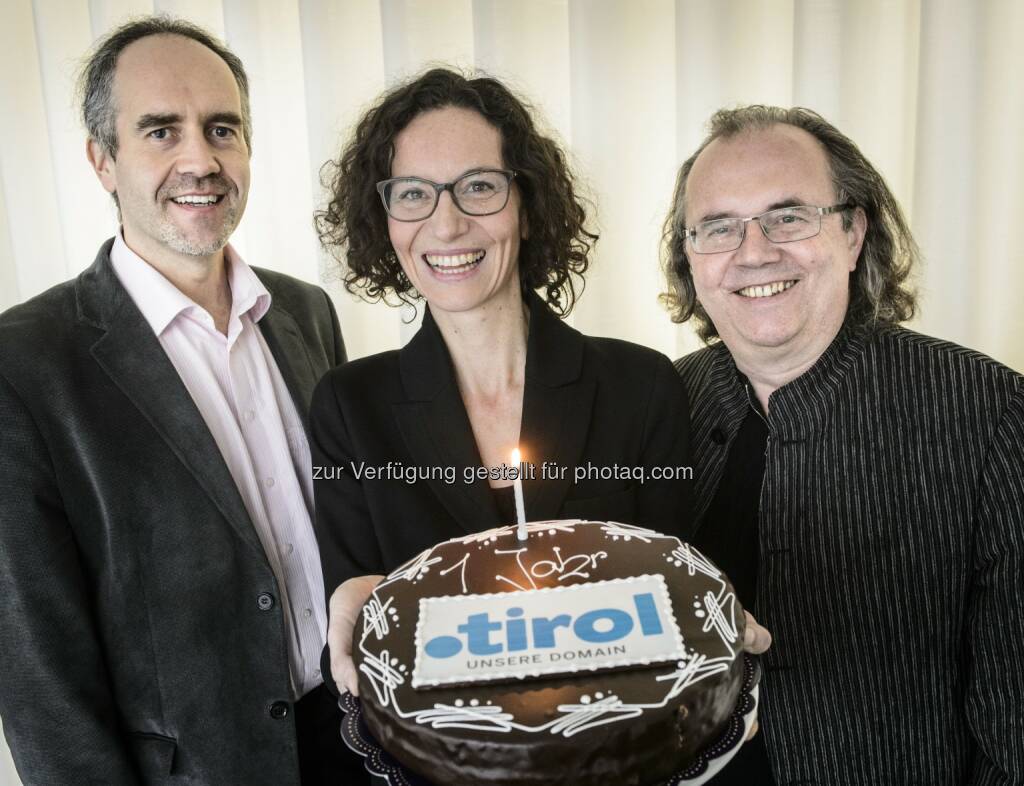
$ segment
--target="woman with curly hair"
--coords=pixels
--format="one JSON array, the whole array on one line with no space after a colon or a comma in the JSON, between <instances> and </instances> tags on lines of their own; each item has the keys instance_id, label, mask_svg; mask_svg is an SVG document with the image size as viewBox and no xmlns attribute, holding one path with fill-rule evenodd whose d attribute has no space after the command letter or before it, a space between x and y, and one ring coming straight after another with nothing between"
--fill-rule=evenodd
<instances>
[{"instance_id":1,"label":"woman with curly hair","mask_svg":"<svg viewBox=\"0 0 1024 786\"><path fill-rule=\"evenodd\" d=\"M357 689L350 658L351 631L362 600L382 575L437 542L516 521L510 473L502 471L517 445L535 472L523 481L528 519L597 518L642 525L684 537L689 533L689 483L651 479L651 468L688 465L686 393L669 360L655 351L618 340L585 337L558 319L572 309L596 236L585 228L586 214L561 149L537 130L526 107L501 82L435 69L387 93L365 114L330 176L331 202L316 218L322 244L344 265L346 287L369 298L427 302L422 327L405 348L353 361L328 373L315 392L311 410L317 532L328 595L348 579L347 592L335 592L331 602L332 671L340 686Z\"/></svg>"}]
</instances>

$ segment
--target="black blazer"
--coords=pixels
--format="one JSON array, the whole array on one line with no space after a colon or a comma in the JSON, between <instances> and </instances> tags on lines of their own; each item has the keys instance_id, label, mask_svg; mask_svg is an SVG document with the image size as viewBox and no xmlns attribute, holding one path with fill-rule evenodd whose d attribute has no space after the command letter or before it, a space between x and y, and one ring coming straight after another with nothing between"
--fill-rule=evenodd
<instances>
[{"instance_id":1,"label":"black blazer","mask_svg":"<svg viewBox=\"0 0 1024 786\"><path fill-rule=\"evenodd\" d=\"M405 348L354 361L327 374L315 392L311 412L317 533L328 596L344 580L357 575L386 573L423 550L445 540L513 522L501 521L488 481L463 482L464 467L479 467L481 462L445 343L428 309L420 330ZM538 297L529 296L530 320L520 444L525 460L537 464L537 479L523 481L527 519L592 518L638 524L685 537L689 532L690 481L651 481L651 467L688 467L688 420L685 390L668 359L653 350L618 340L586 337L560 321ZM389 461L404 468L454 467L454 484L438 478L418 481L356 479L351 463L387 468ZM648 477L643 483L628 479L588 479L574 484L574 467L644 467ZM545 460L568 468L562 480L541 480L539 464Z\"/></svg>"},{"instance_id":2,"label":"black blazer","mask_svg":"<svg viewBox=\"0 0 1024 786\"><path fill-rule=\"evenodd\" d=\"M160 784L180 781L199 785L300 786L293 715L270 709L290 698L286 635L279 590L261 544L214 439L154 333L113 272L107 242L87 271L0 316L0 625L0 664L0 716L18 770L25 784ZM345 357L337 321L324 291L276 273L256 271L274 300L259 324L301 416L305 416L316 380Z\"/></svg>"}]
</instances>

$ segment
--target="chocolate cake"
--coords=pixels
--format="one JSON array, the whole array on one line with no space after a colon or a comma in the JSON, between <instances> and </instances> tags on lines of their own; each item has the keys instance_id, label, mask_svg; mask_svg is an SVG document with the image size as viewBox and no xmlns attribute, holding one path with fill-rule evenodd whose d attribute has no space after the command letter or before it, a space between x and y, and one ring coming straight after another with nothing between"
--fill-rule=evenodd
<instances>
[{"instance_id":1,"label":"chocolate cake","mask_svg":"<svg viewBox=\"0 0 1024 786\"><path fill-rule=\"evenodd\" d=\"M438 544L396 570L376 590L357 621L355 653L365 722L381 746L404 765L435 784L475 786L482 783L646 786L660 783L687 766L719 734L735 706L743 673L743 614L726 578L705 557L680 540L626 524L553 520L528 524L528 539L520 542L512 526Z\"/></svg>"}]
</instances>

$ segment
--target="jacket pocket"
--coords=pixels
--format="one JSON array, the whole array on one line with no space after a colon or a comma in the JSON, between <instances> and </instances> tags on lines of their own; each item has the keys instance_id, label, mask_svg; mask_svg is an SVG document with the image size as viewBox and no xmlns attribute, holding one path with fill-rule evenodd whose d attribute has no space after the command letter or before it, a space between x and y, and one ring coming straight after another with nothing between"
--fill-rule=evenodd
<instances>
[{"instance_id":1,"label":"jacket pocket","mask_svg":"<svg viewBox=\"0 0 1024 786\"><path fill-rule=\"evenodd\" d=\"M135 732L130 732L130 738L134 755L144 779L151 777L166 778L171 774L176 750L176 740L159 734Z\"/></svg>"}]
</instances>

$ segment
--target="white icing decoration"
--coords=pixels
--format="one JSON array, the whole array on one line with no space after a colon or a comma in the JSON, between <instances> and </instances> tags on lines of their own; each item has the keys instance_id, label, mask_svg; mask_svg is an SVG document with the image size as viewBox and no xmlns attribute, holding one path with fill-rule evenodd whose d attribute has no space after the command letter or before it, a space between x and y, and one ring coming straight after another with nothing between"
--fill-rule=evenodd
<instances>
[{"instance_id":1,"label":"white icing decoration","mask_svg":"<svg viewBox=\"0 0 1024 786\"><path fill-rule=\"evenodd\" d=\"M368 632L372 632L378 640L383 639L389 632L388 612L394 610L390 608L394 598L390 598L382 604L375 594L370 597L364 608L364 613L363 617L364 623L363 635L365 639Z\"/></svg>"},{"instance_id":2,"label":"white icing decoration","mask_svg":"<svg viewBox=\"0 0 1024 786\"><path fill-rule=\"evenodd\" d=\"M536 585L530 573L523 564L521 558L522 553L528 550L525 546L515 550L496 550L494 554L515 554L517 563L520 569L526 576L531 586L525 587L513 580L501 575L496 576L496 581L504 581L510 584L519 590L536 589Z\"/></svg>"},{"instance_id":3,"label":"white icing decoration","mask_svg":"<svg viewBox=\"0 0 1024 786\"><path fill-rule=\"evenodd\" d=\"M736 600L734 594L721 592L716 596L709 591L705 596L705 605L709 617L702 628L705 633L714 628L722 640L728 642L735 642L738 637L736 625Z\"/></svg>"},{"instance_id":4,"label":"white icing decoration","mask_svg":"<svg viewBox=\"0 0 1024 786\"><path fill-rule=\"evenodd\" d=\"M413 581L423 574L425 568L434 563L441 561L441 557L432 557L432 550L428 550L423 552L392 573L388 578L403 578L407 580Z\"/></svg>"},{"instance_id":5,"label":"white icing decoration","mask_svg":"<svg viewBox=\"0 0 1024 786\"><path fill-rule=\"evenodd\" d=\"M404 676L391 665L390 653L385 649L377 656L364 650L361 642L360 647L364 654L364 660L359 670L367 676L381 705L386 706L394 702L394 689L405 682Z\"/></svg>"},{"instance_id":6,"label":"white icing decoration","mask_svg":"<svg viewBox=\"0 0 1024 786\"><path fill-rule=\"evenodd\" d=\"M437 728L459 728L485 731L508 732L514 728L523 729L519 725L511 723L513 716L503 711L497 706L479 707L475 708L455 707L438 703L432 709L411 713L402 712L396 707L396 711L403 718L414 717L417 723Z\"/></svg>"},{"instance_id":7,"label":"white icing decoration","mask_svg":"<svg viewBox=\"0 0 1024 786\"><path fill-rule=\"evenodd\" d=\"M464 555L463 559L449 567L440 571L440 575L446 575L457 567L461 567L460 575L463 594L464 593L468 592L466 581L466 564L469 559L470 555L468 552Z\"/></svg>"},{"instance_id":8,"label":"white icing decoration","mask_svg":"<svg viewBox=\"0 0 1024 786\"><path fill-rule=\"evenodd\" d=\"M613 536L613 538L620 537L626 538L635 537L645 543L649 543L655 538L667 537L652 530L632 525L615 522L600 522L602 530L605 534Z\"/></svg>"},{"instance_id":9,"label":"white icing decoration","mask_svg":"<svg viewBox=\"0 0 1024 786\"><path fill-rule=\"evenodd\" d=\"M582 553L563 558L560 547L555 546L550 549L555 559L538 560L528 566L524 564L523 555L537 556L537 548L529 549L525 546L516 549L508 550L494 550L496 555L515 554L518 567L528 583L528 587L511 578L499 574L495 578L511 585L518 590L536 589L537 585L533 578L543 579L557 572L559 582L574 576L588 579L591 575L586 568L596 569L599 560L607 558L608 554L602 550L590 554Z\"/></svg>"},{"instance_id":10,"label":"white icing decoration","mask_svg":"<svg viewBox=\"0 0 1024 786\"><path fill-rule=\"evenodd\" d=\"M688 544L682 544L672 552L674 557L680 562L686 564L688 571L691 576L698 572L702 573L713 579L721 579L721 574L710 561L694 549Z\"/></svg>"},{"instance_id":11,"label":"white icing decoration","mask_svg":"<svg viewBox=\"0 0 1024 786\"><path fill-rule=\"evenodd\" d=\"M558 560L557 564L552 560L544 560L534 563L530 569L530 574L537 578L544 578L553 573L558 573L559 582L574 575L583 578L589 578L591 574L584 569L588 566L593 569L597 567L597 560L608 557L607 552L601 551L590 554L576 554L563 560L560 548L556 546L552 548ZM545 566L543 574L537 571L543 568L540 566ZM572 570L567 569L575 564Z\"/></svg>"},{"instance_id":12,"label":"white icing decoration","mask_svg":"<svg viewBox=\"0 0 1024 786\"><path fill-rule=\"evenodd\" d=\"M725 657L709 659L702 655L698 656L694 654L688 663L681 664L674 673L656 676L657 681L674 680L673 684L666 697L666 701L676 696L689 686L707 677L729 669L734 657Z\"/></svg>"},{"instance_id":13,"label":"white icing decoration","mask_svg":"<svg viewBox=\"0 0 1024 786\"><path fill-rule=\"evenodd\" d=\"M558 710L566 714L551 726L550 733L559 733L568 738L578 733L597 726L639 716L647 705L626 705L611 696L600 701L585 705L581 704L566 704L558 706Z\"/></svg>"}]
</instances>

